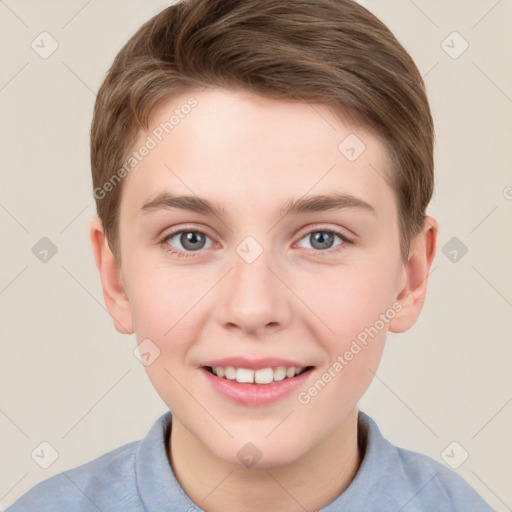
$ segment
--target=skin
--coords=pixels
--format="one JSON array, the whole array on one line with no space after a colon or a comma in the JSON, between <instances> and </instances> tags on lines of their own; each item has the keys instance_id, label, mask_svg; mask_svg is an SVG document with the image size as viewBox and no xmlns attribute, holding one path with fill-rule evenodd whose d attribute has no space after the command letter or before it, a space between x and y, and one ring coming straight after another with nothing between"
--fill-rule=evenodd
<instances>
[{"instance_id":1,"label":"skin","mask_svg":"<svg viewBox=\"0 0 512 512\"><path fill-rule=\"evenodd\" d=\"M135 333L138 343L149 337L161 353L146 369L151 382L173 415L168 457L179 483L194 502L207 511L311 511L327 505L349 486L362 462L357 443L357 403L370 383L381 359L387 331L404 332L414 324L424 303L429 269L436 251L437 222L429 216L420 234L412 240L407 263L400 258L397 200L386 179L386 148L376 135L335 115L325 105L266 99L241 90L196 90L164 101L153 111L148 132L141 132L135 147L139 147L155 127L193 96L199 103L124 179L119 228L122 265L117 262L107 245L100 219L91 220L90 236L107 306L119 333ZM297 358L315 367L299 391L308 389L348 348L357 335L399 301L402 310L306 405L299 403L295 391L274 405L254 407L236 404L221 396L209 386L198 367L209 359L233 356ZM376 213L357 208L280 216L279 210L289 200L333 191L351 194L369 203ZM163 190L207 198L224 206L227 218L173 209L141 213L140 206ZM190 250L188 259L165 251L166 246L187 253L178 236L161 243L162 237L180 229L206 233L204 249ZM351 163L337 148L351 132L364 142L366 150ZM235 248L248 236L253 236L264 250L252 264L240 257ZM236 454L250 440L263 455L254 468L245 467ZM309 234L331 229L342 232L352 244L335 237L330 248L322 249Z\"/></svg>"}]
</instances>

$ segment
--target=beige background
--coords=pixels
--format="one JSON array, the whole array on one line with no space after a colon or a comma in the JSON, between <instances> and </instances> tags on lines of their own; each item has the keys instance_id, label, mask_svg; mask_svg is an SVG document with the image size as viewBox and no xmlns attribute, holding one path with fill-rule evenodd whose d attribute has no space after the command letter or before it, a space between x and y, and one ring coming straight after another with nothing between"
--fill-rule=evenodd
<instances>
[{"instance_id":1,"label":"beige background","mask_svg":"<svg viewBox=\"0 0 512 512\"><path fill-rule=\"evenodd\" d=\"M166 410L134 355L135 337L117 334L106 311L88 237L88 224L95 212L89 167L88 136L95 94L117 51L138 26L168 4L159 1L137 0L48 1L8 0L0 3L0 53L1 162L0 213L2 244L0 272L1 355L0 364L0 508L7 506L37 482L92 459L116 447L144 436L157 417ZM436 125L436 193L429 212L440 222L440 238L423 313L416 325L406 334L390 335L381 366L360 408L375 418L385 436L399 446L423 452L440 461L447 445L450 464L461 460L466 450L470 455L457 470L497 511L512 510L512 388L511 384L512 262L512 115L512 1L368 0L361 2L388 25L415 60L426 81ZM30 457L44 440L58 452L58 458L45 470ZM58 250L46 263L39 260L31 250L42 237L48 237ZM39 53L51 49L52 40L42 32L46 30L59 45L54 53L43 59L31 46L33 40ZM469 249L465 255L458 249L455 263L452 245L445 246L454 236Z\"/></svg>"}]
</instances>

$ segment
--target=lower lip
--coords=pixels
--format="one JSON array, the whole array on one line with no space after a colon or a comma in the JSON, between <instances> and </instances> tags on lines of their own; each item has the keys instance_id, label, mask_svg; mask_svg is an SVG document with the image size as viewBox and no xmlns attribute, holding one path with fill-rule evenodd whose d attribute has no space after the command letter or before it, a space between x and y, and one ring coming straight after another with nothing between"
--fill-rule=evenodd
<instances>
[{"instance_id":1,"label":"lower lip","mask_svg":"<svg viewBox=\"0 0 512 512\"><path fill-rule=\"evenodd\" d=\"M214 389L223 396L239 404L251 406L262 406L271 404L280 400L293 392L306 381L311 373L312 369L306 370L300 374L292 378L288 378L267 384L258 384L240 383L235 380L229 380L224 378L218 377L211 373L205 368L199 368Z\"/></svg>"}]
</instances>

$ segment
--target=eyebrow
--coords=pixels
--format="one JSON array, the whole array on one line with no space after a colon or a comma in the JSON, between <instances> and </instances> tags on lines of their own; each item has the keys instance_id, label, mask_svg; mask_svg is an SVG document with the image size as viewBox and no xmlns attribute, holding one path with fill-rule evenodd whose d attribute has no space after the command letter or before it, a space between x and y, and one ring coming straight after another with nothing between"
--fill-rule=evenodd
<instances>
[{"instance_id":1,"label":"eyebrow","mask_svg":"<svg viewBox=\"0 0 512 512\"><path fill-rule=\"evenodd\" d=\"M350 208L358 208L367 211L376 215L375 209L367 202L359 198L349 194L332 193L320 195L304 197L288 201L280 210L280 217L292 214L298 214L311 213ZM139 212L146 213L157 210L175 208L188 211L225 218L226 214L224 207L215 201L210 201L199 196L183 195L175 195L168 192L162 192L152 199L144 203Z\"/></svg>"}]
</instances>

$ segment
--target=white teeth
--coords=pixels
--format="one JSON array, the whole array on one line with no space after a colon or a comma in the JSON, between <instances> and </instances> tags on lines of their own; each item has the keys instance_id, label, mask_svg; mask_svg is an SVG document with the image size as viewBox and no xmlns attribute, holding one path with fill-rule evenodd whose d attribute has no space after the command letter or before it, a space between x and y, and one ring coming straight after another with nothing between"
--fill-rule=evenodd
<instances>
[{"instance_id":1,"label":"white teeth","mask_svg":"<svg viewBox=\"0 0 512 512\"><path fill-rule=\"evenodd\" d=\"M270 384L275 381L280 381L286 378L291 378L301 373L305 368L299 367L290 367L288 368L281 366L274 369L270 367L256 370L248 369L246 368L224 367L217 366L212 368L212 371L216 376L225 378L229 380L235 380L240 383Z\"/></svg>"},{"instance_id":2,"label":"white teeth","mask_svg":"<svg viewBox=\"0 0 512 512\"><path fill-rule=\"evenodd\" d=\"M234 367L226 367L224 370L225 374L225 378L231 380L235 380L236 376L236 371Z\"/></svg>"},{"instance_id":3,"label":"white teeth","mask_svg":"<svg viewBox=\"0 0 512 512\"><path fill-rule=\"evenodd\" d=\"M284 379L285 377L286 379L286 368L281 366L281 367L276 368L274 371L274 381L279 381Z\"/></svg>"},{"instance_id":4,"label":"white teeth","mask_svg":"<svg viewBox=\"0 0 512 512\"><path fill-rule=\"evenodd\" d=\"M274 379L274 373L272 369L273 368L263 368L265 369L260 369L255 371L255 377L254 382L258 384L266 384L271 383Z\"/></svg>"},{"instance_id":5,"label":"white teeth","mask_svg":"<svg viewBox=\"0 0 512 512\"><path fill-rule=\"evenodd\" d=\"M253 383L254 381L254 370L242 368L237 368L236 371L236 378L237 382L244 383Z\"/></svg>"},{"instance_id":6,"label":"white teeth","mask_svg":"<svg viewBox=\"0 0 512 512\"><path fill-rule=\"evenodd\" d=\"M286 375L289 379L290 378L294 376L295 376L296 369L295 367L291 367L286 370Z\"/></svg>"}]
</instances>

